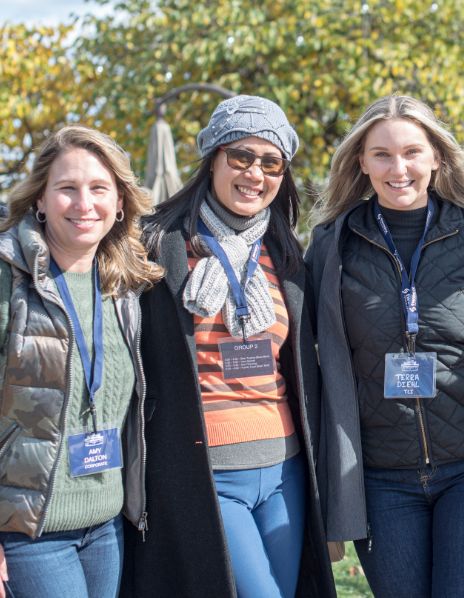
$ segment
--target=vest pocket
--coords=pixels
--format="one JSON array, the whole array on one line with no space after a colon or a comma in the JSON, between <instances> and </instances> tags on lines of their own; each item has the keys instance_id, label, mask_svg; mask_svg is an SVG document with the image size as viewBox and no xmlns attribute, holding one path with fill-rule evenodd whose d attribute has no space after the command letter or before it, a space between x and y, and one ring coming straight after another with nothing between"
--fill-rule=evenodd
<instances>
[{"instance_id":1,"label":"vest pocket","mask_svg":"<svg viewBox=\"0 0 464 598\"><path fill-rule=\"evenodd\" d=\"M2 420L0 423L0 461L4 455L10 447L21 431L21 429L17 422L13 422L6 420Z\"/></svg>"}]
</instances>

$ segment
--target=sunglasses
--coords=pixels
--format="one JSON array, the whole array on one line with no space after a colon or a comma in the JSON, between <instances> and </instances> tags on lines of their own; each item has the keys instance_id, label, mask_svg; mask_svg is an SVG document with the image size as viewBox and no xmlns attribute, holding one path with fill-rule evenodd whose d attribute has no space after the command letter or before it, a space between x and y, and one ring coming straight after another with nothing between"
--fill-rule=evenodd
<instances>
[{"instance_id":1,"label":"sunglasses","mask_svg":"<svg viewBox=\"0 0 464 598\"><path fill-rule=\"evenodd\" d=\"M278 177L282 175L290 164L290 161L286 159L271 155L267 155L259 156L253 152L248 150L235 148L226 148L221 146L219 149L225 152L228 166L234 170L243 171L247 170L259 159L259 166L265 175L273 177Z\"/></svg>"}]
</instances>

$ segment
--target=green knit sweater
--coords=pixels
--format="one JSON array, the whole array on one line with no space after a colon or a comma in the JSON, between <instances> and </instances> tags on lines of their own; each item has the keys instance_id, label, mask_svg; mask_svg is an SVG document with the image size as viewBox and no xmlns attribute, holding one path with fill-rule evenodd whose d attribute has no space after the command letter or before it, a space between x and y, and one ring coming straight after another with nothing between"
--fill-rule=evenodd
<instances>
[{"instance_id":1,"label":"green knit sweater","mask_svg":"<svg viewBox=\"0 0 464 598\"><path fill-rule=\"evenodd\" d=\"M71 366L71 387L64 433L64 442L56 473L53 491L45 526L45 532L72 530L102 523L117 515L121 511L123 503L123 491L121 470L115 469L91 475L74 478L70 475L67 438L70 434L83 433L85 425L91 430L91 420L88 410L88 395L80 356L76 343L74 343ZM104 363L102 384L95 396L99 426L111 428L122 428L135 381L135 376L130 353L120 328L112 299L106 298L103 302ZM93 319L88 315L93 313L93 286L92 273L68 273L64 275L78 315L90 355L92 355L93 327Z\"/></svg>"}]
</instances>

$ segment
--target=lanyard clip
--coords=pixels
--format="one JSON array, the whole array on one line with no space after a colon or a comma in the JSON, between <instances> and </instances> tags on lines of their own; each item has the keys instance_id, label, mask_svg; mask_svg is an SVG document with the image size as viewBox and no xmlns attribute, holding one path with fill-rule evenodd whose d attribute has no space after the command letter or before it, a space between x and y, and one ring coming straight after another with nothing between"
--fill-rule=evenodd
<instances>
[{"instance_id":1,"label":"lanyard clip","mask_svg":"<svg viewBox=\"0 0 464 598\"><path fill-rule=\"evenodd\" d=\"M408 352L411 356L415 354L415 346L416 334L414 333L410 333L406 332L405 334L407 343L407 348Z\"/></svg>"},{"instance_id":2,"label":"lanyard clip","mask_svg":"<svg viewBox=\"0 0 464 598\"><path fill-rule=\"evenodd\" d=\"M238 319L242 329L243 342L246 343L246 338L245 325L251 318L248 309L245 302L245 305L239 306L236 309L236 316Z\"/></svg>"},{"instance_id":3,"label":"lanyard clip","mask_svg":"<svg viewBox=\"0 0 464 598\"><path fill-rule=\"evenodd\" d=\"M250 316L248 315L242 315L238 317L242 329L242 333L243 341L245 344L247 342L246 335L245 326L247 321L248 322L250 320Z\"/></svg>"},{"instance_id":4,"label":"lanyard clip","mask_svg":"<svg viewBox=\"0 0 464 598\"><path fill-rule=\"evenodd\" d=\"M97 433L98 430L97 425L97 410L95 404L93 400L90 401L90 406L89 408L92 419L92 421L94 433Z\"/></svg>"}]
</instances>

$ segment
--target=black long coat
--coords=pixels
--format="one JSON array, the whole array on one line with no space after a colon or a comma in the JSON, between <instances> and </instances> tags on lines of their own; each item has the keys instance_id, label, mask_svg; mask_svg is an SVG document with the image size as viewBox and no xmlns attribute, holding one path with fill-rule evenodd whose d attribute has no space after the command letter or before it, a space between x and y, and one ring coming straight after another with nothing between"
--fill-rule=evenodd
<instances>
[{"instance_id":1,"label":"black long coat","mask_svg":"<svg viewBox=\"0 0 464 598\"><path fill-rule=\"evenodd\" d=\"M125 548L125 562L121 595L125 598L235 598L236 591L209 459L197 370L193 318L183 307L182 295L188 276L185 240L180 228L164 235L159 261L166 269L166 278L142 297L142 352L147 381L146 417L148 529L144 543L141 534L130 524L126 525ZM308 471L308 507L307 530L297 595L314 598L330 598L336 596L322 521L311 447L318 441L318 426L307 425L319 421L319 384L316 357L308 316L303 306L305 270L303 264L298 273L281 280L290 320L290 338L281 350L281 366L287 382L290 403L302 446L306 448ZM271 239L264 239L275 265L280 263Z\"/></svg>"}]
</instances>

